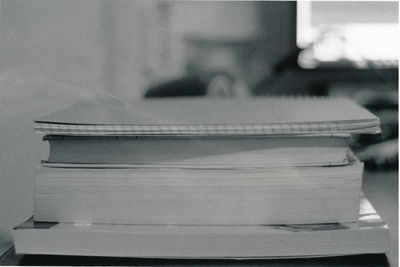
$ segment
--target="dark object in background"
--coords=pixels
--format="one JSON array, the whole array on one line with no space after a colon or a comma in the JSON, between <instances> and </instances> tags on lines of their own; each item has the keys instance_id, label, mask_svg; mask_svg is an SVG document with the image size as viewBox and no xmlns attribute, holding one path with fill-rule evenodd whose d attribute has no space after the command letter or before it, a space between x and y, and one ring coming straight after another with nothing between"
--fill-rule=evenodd
<instances>
[{"instance_id":1,"label":"dark object in background","mask_svg":"<svg viewBox=\"0 0 400 267\"><path fill-rule=\"evenodd\" d=\"M380 86L377 84L370 89L358 90L354 96L358 103L361 104L374 114L380 118L382 133L381 135L360 135L354 139L352 146L353 150L356 151L357 157L365 163L365 169L374 170L378 169L383 170L398 169L398 92L390 86ZM367 84L363 86L367 89Z\"/></svg>"},{"instance_id":2,"label":"dark object in background","mask_svg":"<svg viewBox=\"0 0 400 267\"><path fill-rule=\"evenodd\" d=\"M213 97L232 97L238 94L240 92L236 92L235 84L237 81L233 75L226 71L208 71L210 72L205 72L198 76L194 75L185 76L182 78L174 80L166 81L148 89L144 97L146 98L155 97L190 97L205 96L207 95Z\"/></svg>"},{"instance_id":3,"label":"dark object in background","mask_svg":"<svg viewBox=\"0 0 400 267\"><path fill-rule=\"evenodd\" d=\"M359 69L349 66L337 67L339 66L326 66L313 69L305 69L300 67L297 62L298 56L301 50L297 49L291 53L276 64L271 75L266 77L250 89L254 96L283 95L298 95L325 96L329 96L330 86L334 83L379 83L390 86L397 90L398 78L398 68L367 69Z\"/></svg>"},{"instance_id":4,"label":"dark object in background","mask_svg":"<svg viewBox=\"0 0 400 267\"><path fill-rule=\"evenodd\" d=\"M328 85L325 78L318 77L318 76L303 74L304 70L298 65L297 60L301 50L297 48L290 53L275 64L273 69L271 75L264 78L251 88L251 93L255 96L263 96L272 95L276 96L283 95L297 95L320 96L326 96L329 94Z\"/></svg>"},{"instance_id":5,"label":"dark object in background","mask_svg":"<svg viewBox=\"0 0 400 267\"><path fill-rule=\"evenodd\" d=\"M367 169L398 169L398 138L385 141L381 143L371 145L357 154L357 156L360 160L364 162Z\"/></svg>"},{"instance_id":6,"label":"dark object in background","mask_svg":"<svg viewBox=\"0 0 400 267\"><path fill-rule=\"evenodd\" d=\"M150 88L145 94L144 98L157 97L182 97L205 96L207 93L207 83L198 77L185 77L183 78L169 81L162 83Z\"/></svg>"}]
</instances>

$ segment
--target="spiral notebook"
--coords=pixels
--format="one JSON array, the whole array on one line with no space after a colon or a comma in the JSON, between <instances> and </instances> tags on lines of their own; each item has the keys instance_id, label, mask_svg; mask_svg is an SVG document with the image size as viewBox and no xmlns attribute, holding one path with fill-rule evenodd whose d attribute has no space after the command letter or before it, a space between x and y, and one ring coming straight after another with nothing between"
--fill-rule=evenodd
<instances>
[{"instance_id":1,"label":"spiral notebook","mask_svg":"<svg viewBox=\"0 0 400 267\"><path fill-rule=\"evenodd\" d=\"M35 120L35 131L41 133L57 135L170 135L182 136L191 135L207 136L230 135L261 135L339 133L378 133L380 123L378 118L364 108L347 99L339 98L274 97L272 98L248 99L209 99L205 98L193 99L186 98L174 99L143 100L128 104L118 103L113 104L107 103L79 102L69 108Z\"/></svg>"}]
</instances>

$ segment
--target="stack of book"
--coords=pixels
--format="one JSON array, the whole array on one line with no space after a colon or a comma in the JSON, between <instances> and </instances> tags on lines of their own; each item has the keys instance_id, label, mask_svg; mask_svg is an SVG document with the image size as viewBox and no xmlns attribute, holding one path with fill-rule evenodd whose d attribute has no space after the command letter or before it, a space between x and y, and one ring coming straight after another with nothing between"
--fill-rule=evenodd
<instances>
[{"instance_id":1,"label":"stack of book","mask_svg":"<svg viewBox=\"0 0 400 267\"><path fill-rule=\"evenodd\" d=\"M223 100L209 99L149 100L126 106L103 104L79 103L70 108L35 121L35 130L44 134L44 139L50 143L49 157L37 170L34 201L34 217L14 229L16 253L100 256L182 258L255 258L323 256L386 252L389 248L389 229L361 193L363 166L352 153L348 145L352 133L379 133L379 120L366 110L348 100L323 98L270 98L254 100Z\"/></svg>"}]
</instances>

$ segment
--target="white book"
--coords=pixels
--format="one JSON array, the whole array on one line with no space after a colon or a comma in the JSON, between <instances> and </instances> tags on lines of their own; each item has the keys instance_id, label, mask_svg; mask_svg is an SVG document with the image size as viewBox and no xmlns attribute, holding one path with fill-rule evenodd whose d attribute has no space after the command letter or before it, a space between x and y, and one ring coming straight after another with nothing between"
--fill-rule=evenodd
<instances>
[{"instance_id":1,"label":"white book","mask_svg":"<svg viewBox=\"0 0 400 267\"><path fill-rule=\"evenodd\" d=\"M363 164L355 161L352 165L329 167L276 167L216 169L189 168L185 166L130 166L130 168L98 168L62 168L40 167L37 172L34 202L34 221L142 224L199 224L222 225L294 224L313 223L347 222L357 220L360 195Z\"/></svg>"},{"instance_id":2,"label":"white book","mask_svg":"<svg viewBox=\"0 0 400 267\"><path fill-rule=\"evenodd\" d=\"M30 220L14 228L13 232L15 245L16 253L24 254L74 255L91 256L131 257L162 258L250 258L273 258L327 256L380 253L388 252L390 247L390 236L389 229L366 199L362 199L359 211L359 218L357 222L347 223L291 225L269 225L217 226L195 225L154 225L55 223L40 223Z\"/></svg>"},{"instance_id":3,"label":"white book","mask_svg":"<svg viewBox=\"0 0 400 267\"><path fill-rule=\"evenodd\" d=\"M306 135L256 136L231 136L209 137L183 137L165 136L161 137L133 136L45 136L44 140L48 141L50 145L49 157L46 162L53 163L98 164L145 164L150 165L154 164L167 165L194 165L212 168L220 168L232 166L252 167L269 165L276 166L317 166L344 165L348 163L348 140L351 135Z\"/></svg>"}]
</instances>

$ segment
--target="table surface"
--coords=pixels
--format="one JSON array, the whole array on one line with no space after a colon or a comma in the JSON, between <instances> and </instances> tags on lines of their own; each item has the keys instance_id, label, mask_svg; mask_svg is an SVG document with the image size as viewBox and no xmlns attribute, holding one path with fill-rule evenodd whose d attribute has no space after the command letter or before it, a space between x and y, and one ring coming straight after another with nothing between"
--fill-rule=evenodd
<instances>
[{"instance_id":1,"label":"table surface","mask_svg":"<svg viewBox=\"0 0 400 267\"><path fill-rule=\"evenodd\" d=\"M273 266L398 266L398 171L365 171L363 178L363 190L366 196L383 219L390 227L392 236L391 245L391 252L386 254L376 254L336 257L297 259L249 260L198 260L150 259L128 258L96 257L62 256L22 255L16 255L13 247L9 248L6 252L0 259L0 265L117 265L121 266L126 265L200 265L208 264L217 265L243 265L260 266L264 265Z\"/></svg>"}]
</instances>

